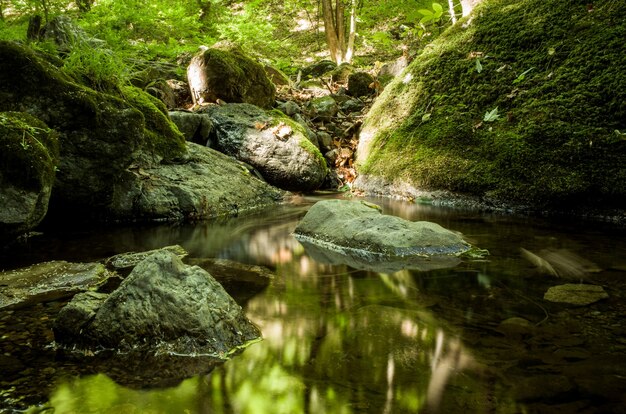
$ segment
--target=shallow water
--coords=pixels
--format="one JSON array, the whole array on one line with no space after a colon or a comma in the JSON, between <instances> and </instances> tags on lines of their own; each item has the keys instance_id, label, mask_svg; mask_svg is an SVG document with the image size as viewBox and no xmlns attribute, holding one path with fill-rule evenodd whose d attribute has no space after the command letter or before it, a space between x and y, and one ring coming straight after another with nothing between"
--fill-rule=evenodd
<instances>
[{"instance_id":1,"label":"shallow water","mask_svg":"<svg viewBox=\"0 0 626 414\"><path fill-rule=\"evenodd\" d=\"M243 305L249 318L261 328L264 339L218 367L201 360L192 362L198 374L181 381L184 372L164 361L138 360L132 366L114 363L115 355L80 358L54 351L51 323L63 303L51 302L11 311L0 311L0 412L36 406L59 413L401 413L430 412L453 413L523 413L530 412L597 413L621 412L626 404L626 335L624 294L626 285L626 233L623 228L577 220L534 219L464 211L381 199L370 200L382 205L384 212L413 220L428 220L462 233L467 241L491 253L483 259L466 259L453 268L424 271L408 270L386 273L314 261L291 234L298 220L317 198L307 197L293 204L245 217L191 225L161 225L80 229L47 229L43 234L0 254L0 266L5 270L48 260L91 261L123 252L147 250L177 243L185 247L193 258L220 258L268 267L274 275L269 284L231 275L222 281L229 292ZM610 298L585 307L547 302L542 298L549 286L580 282L602 285ZM521 249L541 255L541 251L560 252L559 275L572 278L562 280L527 259Z\"/></svg>"}]
</instances>

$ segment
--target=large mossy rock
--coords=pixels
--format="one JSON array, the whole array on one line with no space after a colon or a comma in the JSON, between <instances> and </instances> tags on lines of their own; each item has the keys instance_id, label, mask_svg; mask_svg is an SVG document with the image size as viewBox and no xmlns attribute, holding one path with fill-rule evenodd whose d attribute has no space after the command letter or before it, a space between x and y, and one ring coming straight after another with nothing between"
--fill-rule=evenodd
<instances>
[{"instance_id":1,"label":"large mossy rock","mask_svg":"<svg viewBox=\"0 0 626 414\"><path fill-rule=\"evenodd\" d=\"M54 324L55 342L68 347L78 347L95 349L100 347L130 351L135 350L181 354L207 354L225 356L261 336L258 328L247 319L242 309L210 274L196 266L187 266L172 252L162 251L154 254L138 264L117 290L109 295L89 293L78 295L59 314Z\"/></svg>"},{"instance_id":2,"label":"large mossy rock","mask_svg":"<svg viewBox=\"0 0 626 414\"><path fill-rule=\"evenodd\" d=\"M127 87L117 96L98 92L78 84L54 66L23 45L10 42L0 42L0 111L14 111L25 112L37 117L59 133L60 160L50 204L51 208L83 214L91 214L108 210L113 198L114 188L128 167L139 158L153 162L174 162L185 158L187 151L183 136L169 120L164 106L156 99L134 87Z\"/></svg>"},{"instance_id":3,"label":"large mossy rock","mask_svg":"<svg viewBox=\"0 0 626 414\"><path fill-rule=\"evenodd\" d=\"M229 103L248 103L266 108L272 107L275 99L275 87L269 79L262 65L256 62L244 54L240 48L232 45L225 45L204 50L192 59L187 69L187 76L194 103L208 103L215 102L219 99Z\"/></svg>"},{"instance_id":4,"label":"large mossy rock","mask_svg":"<svg viewBox=\"0 0 626 414\"><path fill-rule=\"evenodd\" d=\"M46 214L55 176L55 171L58 161L58 134L42 122L29 114L13 112L0 112L0 242L8 240L32 229L39 224Z\"/></svg>"},{"instance_id":5,"label":"large mossy rock","mask_svg":"<svg viewBox=\"0 0 626 414\"><path fill-rule=\"evenodd\" d=\"M212 140L217 150L234 157L256 168L269 183L286 190L309 191L317 189L321 186L328 171L326 163L318 148L308 139L306 131L302 126L279 111L267 111L250 104L228 104L203 108L203 112L209 115L213 124Z\"/></svg>"},{"instance_id":6,"label":"large mossy rock","mask_svg":"<svg viewBox=\"0 0 626 414\"><path fill-rule=\"evenodd\" d=\"M145 221L162 220L171 221L200 220L222 216L237 215L247 211L281 202L285 193L252 175L248 166L210 148L190 143L188 159L183 163L175 163L159 165L145 166L128 170L116 186L110 209L111 216L120 220L138 220Z\"/></svg>"},{"instance_id":7,"label":"large mossy rock","mask_svg":"<svg viewBox=\"0 0 626 414\"><path fill-rule=\"evenodd\" d=\"M382 214L379 206L364 202L340 200L326 200L315 203L293 231L298 239L320 246L332 251L351 252L353 256L359 256L374 260L392 258L429 257L443 255L459 255L469 250L470 246L460 235L431 222L411 222L395 216Z\"/></svg>"},{"instance_id":8,"label":"large mossy rock","mask_svg":"<svg viewBox=\"0 0 626 414\"><path fill-rule=\"evenodd\" d=\"M418 55L401 77L392 82L378 99L364 122L358 150L358 169L361 174L382 178L389 182L408 183L417 189L442 190L475 195L485 200L538 209L548 208L565 209L588 206L623 209L626 204L626 56L623 49L626 30L626 2L602 2L589 10L586 2L570 0L484 0L474 11L470 19L458 22Z\"/></svg>"}]
</instances>

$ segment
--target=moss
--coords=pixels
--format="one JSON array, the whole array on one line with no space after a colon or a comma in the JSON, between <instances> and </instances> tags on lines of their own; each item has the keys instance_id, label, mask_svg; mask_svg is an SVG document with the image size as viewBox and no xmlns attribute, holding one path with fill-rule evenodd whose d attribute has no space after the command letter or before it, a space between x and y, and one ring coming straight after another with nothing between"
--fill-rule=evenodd
<instances>
[{"instance_id":1,"label":"moss","mask_svg":"<svg viewBox=\"0 0 626 414\"><path fill-rule=\"evenodd\" d=\"M166 108L161 101L140 89L132 86L126 86L122 88L123 97L129 102L128 103L143 114L145 121L145 127L144 132L147 146L152 148L155 152L166 160L173 160L181 157L185 155L187 150L184 136L170 119Z\"/></svg>"},{"instance_id":2,"label":"moss","mask_svg":"<svg viewBox=\"0 0 626 414\"><path fill-rule=\"evenodd\" d=\"M609 204L622 205L626 199L626 142L615 131L626 131L626 56L623 52L623 35L626 31L626 2L598 3L592 13L587 11L587 2L551 0L486 0L477 8L472 24L466 29L457 24L421 53L409 67L410 78L396 79L385 90L372 109L363 127L365 141L360 144L360 171L392 179L401 178L426 189L444 189L497 198L510 203L561 208L571 203ZM497 107L500 118L494 122L484 122L483 115ZM477 71L477 60L483 70Z\"/></svg>"},{"instance_id":3,"label":"moss","mask_svg":"<svg viewBox=\"0 0 626 414\"><path fill-rule=\"evenodd\" d=\"M0 112L0 180L4 181L13 185L36 191L52 186L55 174L55 169L58 163L58 134L38 119L25 113L9 112Z\"/></svg>"},{"instance_id":4,"label":"moss","mask_svg":"<svg viewBox=\"0 0 626 414\"><path fill-rule=\"evenodd\" d=\"M299 141L299 145L309 153L313 155L323 167L326 174L328 173L328 167L325 158L317 147L307 138L308 134L306 130L303 126L286 115L281 111L277 109L274 109L268 112L271 114L270 126L275 126L282 122L287 125L300 137Z\"/></svg>"}]
</instances>

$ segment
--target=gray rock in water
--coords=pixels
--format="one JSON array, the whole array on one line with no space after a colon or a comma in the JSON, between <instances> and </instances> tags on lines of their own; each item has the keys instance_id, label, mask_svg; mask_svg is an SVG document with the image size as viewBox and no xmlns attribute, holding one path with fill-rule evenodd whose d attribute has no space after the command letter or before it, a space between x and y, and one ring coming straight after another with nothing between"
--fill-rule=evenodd
<instances>
[{"instance_id":1,"label":"gray rock in water","mask_svg":"<svg viewBox=\"0 0 626 414\"><path fill-rule=\"evenodd\" d=\"M544 295L544 299L552 302L556 302L582 306L591 304L609 297L602 287L597 285L583 284L564 284L549 288L547 292Z\"/></svg>"},{"instance_id":2,"label":"gray rock in water","mask_svg":"<svg viewBox=\"0 0 626 414\"><path fill-rule=\"evenodd\" d=\"M226 356L261 336L258 328L247 319L241 308L212 276L198 266L185 266L176 255L167 251L160 251L140 262L122 284L99 305L102 296L80 295L60 312L54 324L55 341L65 347L101 348L125 350L140 350L173 354Z\"/></svg>"},{"instance_id":3,"label":"gray rock in water","mask_svg":"<svg viewBox=\"0 0 626 414\"><path fill-rule=\"evenodd\" d=\"M180 245L174 245L170 246L166 246L158 249L140 252L131 252L123 253L107 258L104 262L106 266L117 271L130 270L142 261L153 254L160 251L168 251L174 253L181 259L187 256L188 252Z\"/></svg>"},{"instance_id":4,"label":"gray rock in water","mask_svg":"<svg viewBox=\"0 0 626 414\"><path fill-rule=\"evenodd\" d=\"M210 116L214 126L216 149L249 164L260 172L269 183L286 190L312 191L320 187L328 171L324 158L314 144L310 142L304 127L278 111L266 111L251 104L228 104L217 106L210 106L202 110Z\"/></svg>"},{"instance_id":5,"label":"gray rock in water","mask_svg":"<svg viewBox=\"0 0 626 414\"><path fill-rule=\"evenodd\" d=\"M116 185L114 198L111 208L113 215L119 219L154 220L197 220L237 214L257 208L274 204L282 200L284 192L260 180L251 174L248 166L212 149L189 143L189 159L183 163L154 165L154 166L128 170L126 179Z\"/></svg>"},{"instance_id":6,"label":"gray rock in water","mask_svg":"<svg viewBox=\"0 0 626 414\"><path fill-rule=\"evenodd\" d=\"M350 256L372 261L404 258L408 259L421 257L430 259L435 256L457 256L469 250L471 246L456 233L430 222L412 222L393 216L381 214L381 208L371 203L340 200L324 200L313 205L294 230L297 239L333 251L339 251Z\"/></svg>"},{"instance_id":7,"label":"gray rock in water","mask_svg":"<svg viewBox=\"0 0 626 414\"><path fill-rule=\"evenodd\" d=\"M96 288L106 282L111 275L102 264L92 263L73 263L62 261L51 261L37 264L24 268L4 272L0 272L0 308L24 306L46 301L56 300L73 296L77 293Z\"/></svg>"}]
</instances>

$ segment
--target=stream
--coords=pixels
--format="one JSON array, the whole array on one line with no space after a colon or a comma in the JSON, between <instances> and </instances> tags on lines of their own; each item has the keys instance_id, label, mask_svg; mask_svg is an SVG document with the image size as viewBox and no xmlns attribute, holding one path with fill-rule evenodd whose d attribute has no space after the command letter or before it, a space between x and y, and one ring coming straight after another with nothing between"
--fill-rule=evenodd
<instances>
[{"instance_id":1,"label":"stream","mask_svg":"<svg viewBox=\"0 0 626 414\"><path fill-rule=\"evenodd\" d=\"M249 319L259 326L264 338L206 373L198 361L198 374L173 381L175 368L138 360L133 368L97 357L75 358L55 350L51 324L64 301L41 303L25 308L0 311L0 413L27 412L72 413L489 413L619 413L626 407L626 233L621 226L569 218L534 218L470 211L385 199L366 199L382 206L383 212L415 221L429 220L462 234L467 241L491 254L483 258L465 259L456 268L386 273L315 261L291 233L313 202L332 196L306 196L289 204L241 217L191 224L163 224L120 226L43 227L42 234L0 252L0 271L52 260L91 262L123 252L148 250L175 244L182 245L193 259L214 258L267 267L273 276L269 281L234 275L220 281L243 308ZM602 286L610 297L583 307L544 300L544 294L551 286L580 282ZM560 252L560 277L539 267L523 252L543 252Z\"/></svg>"}]
</instances>

